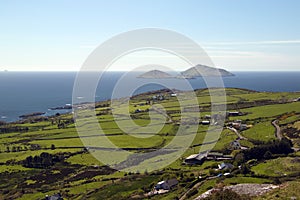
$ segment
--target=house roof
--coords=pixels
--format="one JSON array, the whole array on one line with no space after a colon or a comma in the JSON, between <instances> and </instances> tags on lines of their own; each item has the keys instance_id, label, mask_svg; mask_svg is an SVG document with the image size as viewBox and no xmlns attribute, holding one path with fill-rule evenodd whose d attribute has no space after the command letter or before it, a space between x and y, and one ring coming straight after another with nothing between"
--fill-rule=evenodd
<instances>
[{"instance_id":1,"label":"house roof","mask_svg":"<svg viewBox=\"0 0 300 200\"><path fill-rule=\"evenodd\" d=\"M222 164L218 165L220 169L227 168L233 168L233 165L229 163L220 163Z\"/></svg>"},{"instance_id":2,"label":"house roof","mask_svg":"<svg viewBox=\"0 0 300 200\"><path fill-rule=\"evenodd\" d=\"M60 194L55 194L51 196L46 196L46 199L49 200L61 200L62 198Z\"/></svg>"},{"instance_id":3,"label":"house roof","mask_svg":"<svg viewBox=\"0 0 300 200\"><path fill-rule=\"evenodd\" d=\"M241 146L239 141L235 140L236 141L232 141L231 144L232 145Z\"/></svg>"},{"instance_id":4,"label":"house roof","mask_svg":"<svg viewBox=\"0 0 300 200\"><path fill-rule=\"evenodd\" d=\"M197 154L193 154L189 156L185 159L194 159L199 155Z\"/></svg>"},{"instance_id":5,"label":"house roof","mask_svg":"<svg viewBox=\"0 0 300 200\"><path fill-rule=\"evenodd\" d=\"M162 184L165 183L165 181L161 181L156 184L160 185Z\"/></svg>"},{"instance_id":6,"label":"house roof","mask_svg":"<svg viewBox=\"0 0 300 200\"><path fill-rule=\"evenodd\" d=\"M171 187L178 184L178 183L177 179L171 179L166 181L169 186Z\"/></svg>"},{"instance_id":7,"label":"house roof","mask_svg":"<svg viewBox=\"0 0 300 200\"><path fill-rule=\"evenodd\" d=\"M207 154L200 153L198 154L193 154L187 157L186 160L188 160L195 159L200 160L207 156Z\"/></svg>"},{"instance_id":8,"label":"house roof","mask_svg":"<svg viewBox=\"0 0 300 200\"><path fill-rule=\"evenodd\" d=\"M224 156L223 153L215 152L210 152L209 151L208 156Z\"/></svg>"}]
</instances>

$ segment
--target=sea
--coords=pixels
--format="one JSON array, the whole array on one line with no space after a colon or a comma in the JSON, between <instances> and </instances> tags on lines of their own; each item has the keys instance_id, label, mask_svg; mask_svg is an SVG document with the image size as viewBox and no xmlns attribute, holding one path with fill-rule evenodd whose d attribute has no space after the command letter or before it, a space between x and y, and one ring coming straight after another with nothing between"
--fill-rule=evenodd
<instances>
[{"instance_id":1,"label":"sea","mask_svg":"<svg viewBox=\"0 0 300 200\"><path fill-rule=\"evenodd\" d=\"M58 113L70 112L70 110L61 109L53 110L49 108L61 107L72 103L72 97L73 87L77 74L76 72L0 72L0 121L12 122L20 119L20 115L28 114L36 112L44 112L48 116ZM244 88L258 91L279 92L293 92L300 91L300 72L233 72L236 76L224 77L220 79L225 87ZM112 93L116 85L125 72L105 72L99 81L95 95L95 101L107 100L112 98ZM137 78L138 73L130 73L130 81L135 83L140 86L133 92L136 94L166 88L166 86L159 84L154 80L148 79ZM169 89L181 89L180 86L184 81L188 81L192 89L199 89L208 87L206 79L201 78L183 80L179 79L171 79L165 80L173 87ZM113 97L118 98L128 96L127 94L120 92ZM209 87L220 86L220 82L216 85L209 85ZM126 83L122 83L123 87L126 87Z\"/></svg>"}]
</instances>

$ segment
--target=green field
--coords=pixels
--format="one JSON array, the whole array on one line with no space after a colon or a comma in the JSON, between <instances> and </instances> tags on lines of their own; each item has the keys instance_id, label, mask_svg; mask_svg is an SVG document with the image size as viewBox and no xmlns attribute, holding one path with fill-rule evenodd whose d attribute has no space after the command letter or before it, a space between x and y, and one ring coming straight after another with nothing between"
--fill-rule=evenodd
<instances>
[{"instance_id":1,"label":"green field","mask_svg":"<svg viewBox=\"0 0 300 200\"><path fill-rule=\"evenodd\" d=\"M253 125L253 127L249 129L242 132L243 136L247 137L245 138L250 138L256 140L260 140L265 141L272 140L276 138L275 135L275 129L272 125L270 121L266 121L268 122L259 122Z\"/></svg>"},{"instance_id":2,"label":"green field","mask_svg":"<svg viewBox=\"0 0 300 200\"><path fill-rule=\"evenodd\" d=\"M253 167L252 170L255 174L261 175L274 176L284 176L292 174L300 171L300 162L299 158L287 157L283 157L285 158L279 158L271 160L269 160L264 163L259 164Z\"/></svg>"}]
</instances>

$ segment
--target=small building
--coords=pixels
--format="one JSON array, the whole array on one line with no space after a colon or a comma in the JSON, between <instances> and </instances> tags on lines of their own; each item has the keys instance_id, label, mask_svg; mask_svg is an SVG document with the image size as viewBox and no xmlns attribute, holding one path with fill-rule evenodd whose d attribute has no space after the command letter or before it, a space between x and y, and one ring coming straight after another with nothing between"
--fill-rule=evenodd
<instances>
[{"instance_id":1,"label":"small building","mask_svg":"<svg viewBox=\"0 0 300 200\"><path fill-rule=\"evenodd\" d=\"M236 129L240 129L241 123L237 122L232 122L231 124L231 128L232 127Z\"/></svg>"},{"instance_id":2,"label":"small building","mask_svg":"<svg viewBox=\"0 0 300 200\"><path fill-rule=\"evenodd\" d=\"M136 108L135 113L139 113L143 111L141 109L137 109Z\"/></svg>"},{"instance_id":3,"label":"small building","mask_svg":"<svg viewBox=\"0 0 300 200\"><path fill-rule=\"evenodd\" d=\"M233 156L229 155L224 155L223 153L215 152L209 152L207 155L206 159L209 160L229 160L233 159Z\"/></svg>"},{"instance_id":4,"label":"small building","mask_svg":"<svg viewBox=\"0 0 300 200\"><path fill-rule=\"evenodd\" d=\"M228 115L222 114L215 114L211 115L211 121L210 119L211 123L212 124L214 125L223 124L227 116Z\"/></svg>"},{"instance_id":5,"label":"small building","mask_svg":"<svg viewBox=\"0 0 300 200\"><path fill-rule=\"evenodd\" d=\"M250 127L246 124L241 124L239 129L240 131L248 129Z\"/></svg>"},{"instance_id":6,"label":"small building","mask_svg":"<svg viewBox=\"0 0 300 200\"><path fill-rule=\"evenodd\" d=\"M216 152L209 152L207 155L207 159L214 160L219 159L217 158L222 158L224 155L222 153Z\"/></svg>"},{"instance_id":7,"label":"small building","mask_svg":"<svg viewBox=\"0 0 300 200\"><path fill-rule=\"evenodd\" d=\"M230 126L236 129L241 131L244 130L248 129L249 128L247 124L243 124L239 121L240 122L235 122L229 123Z\"/></svg>"},{"instance_id":8,"label":"small building","mask_svg":"<svg viewBox=\"0 0 300 200\"><path fill-rule=\"evenodd\" d=\"M203 118L207 119L211 119L211 115L205 115L205 117Z\"/></svg>"},{"instance_id":9,"label":"small building","mask_svg":"<svg viewBox=\"0 0 300 200\"><path fill-rule=\"evenodd\" d=\"M234 166L232 164L228 163L222 163L218 165L218 169L221 170L229 170L233 169Z\"/></svg>"},{"instance_id":10,"label":"small building","mask_svg":"<svg viewBox=\"0 0 300 200\"><path fill-rule=\"evenodd\" d=\"M158 182L155 186L154 188L157 190L169 190L175 187L178 183L177 179L169 179L171 180L162 181Z\"/></svg>"},{"instance_id":11,"label":"small building","mask_svg":"<svg viewBox=\"0 0 300 200\"><path fill-rule=\"evenodd\" d=\"M168 188L167 187L166 181L161 181L157 183L154 188L157 190L164 189Z\"/></svg>"},{"instance_id":12,"label":"small building","mask_svg":"<svg viewBox=\"0 0 300 200\"><path fill-rule=\"evenodd\" d=\"M228 112L228 116L230 117L231 116L240 116L242 114L240 112L234 111L232 112Z\"/></svg>"},{"instance_id":13,"label":"small building","mask_svg":"<svg viewBox=\"0 0 300 200\"><path fill-rule=\"evenodd\" d=\"M152 98L153 101L163 101L165 99L164 95L160 94L156 95L155 94Z\"/></svg>"},{"instance_id":14,"label":"small building","mask_svg":"<svg viewBox=\"0 0 300 200\"><path fill-rule=\"evenodd\" d=\"M175 93L171 93L171 97L177 97L177 94Z\"/></svg>"},{"instance_id":15,"label":"small building","mask_svg":"<svg viewBox=\"0 0 300 200\"><path fill-rule=\"evenodd\" d=\"M193 154L187 157L184 162L187 164L203 164L203 163L205 160L207 156L207 153L201 153L197 154Z\"/></svg>"},{"instance_id":16,"label":"small building","mask_svg":"<svg viewBox=\"0 0 300 200\"><path fill-rule=\"evenodd\" d=\"M51 196L46 195L45 200L63 200L62 195L60 193L56 193L58 194L55 194Z\"/></svg>"},{"instance_id":17,"label":"small building","mask_svg":"<svg viewBox=\"0 0 300 200\"><path fill-rule=\"evenodd\" d=\"M230 145L231 149L236 150L238 150L242 148L242 147L239 141L237 140L235 140L231 142Z\"/></svg>"},{"instance_id":18,"label":"small building","mask_svg":"<svg viewBox=\"0 0 300 200\"><path fill-rule=\"evenodd\" d=\"M200 124L205 125L210 125L210 121L206 120L204 120L200 122L202 123Z\"/></svg>"},{"instance_id":19,"label":"small building","mask_svg":"<svg viewBox=\"0 0 300 200\"><path fill-rule=\"evenodd\" d=\"M206 160L232 160L233 158L233 156L229 155L225 155L221 153L217 152L204 152L197 154L193 154L186 158L184 162L186 164L204 164L202 163Z\"/></svg>"}]
</instances>

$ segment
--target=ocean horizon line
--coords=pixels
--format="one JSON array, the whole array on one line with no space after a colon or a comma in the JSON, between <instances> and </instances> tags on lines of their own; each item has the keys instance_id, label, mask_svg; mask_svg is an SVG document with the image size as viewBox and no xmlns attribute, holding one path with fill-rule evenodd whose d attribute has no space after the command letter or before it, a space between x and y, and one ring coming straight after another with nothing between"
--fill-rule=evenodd
<instances>
[{"instance_id":1,"label":"ocean horizon line","mask_svg":"<svg viewBox=\"0 0 300 200\"><path fill-rule=\"evenodd\" d=\"M20 72L21 73L44 73L42 72L49 73L66 73L73 72L71 73L88 72L100 72L96 70L86 71L46 71L40 70L42 71L37 70L31 71L25 70L27 71L11 70L2 70L0 73ZM259 71L255 70L252 71L248 70L229 70L227 71L234 72L242 73L245 72L249 72L253 73L256 72L260 72L264 73L265 72L269 73L290 72L300 72L300 70L297 71L297 70L278 70L279 71L275 70L271 71L263 70ZM103 72L145 72L149 70L132 70L134 71L127 70L121 71L123 70L114 71L116 70L109 70L105 71L100 71ZM181 71L170 71L173 72L183 72ZM150 68L149 71L151 70Z\"/></svg>"}]
</instances>

